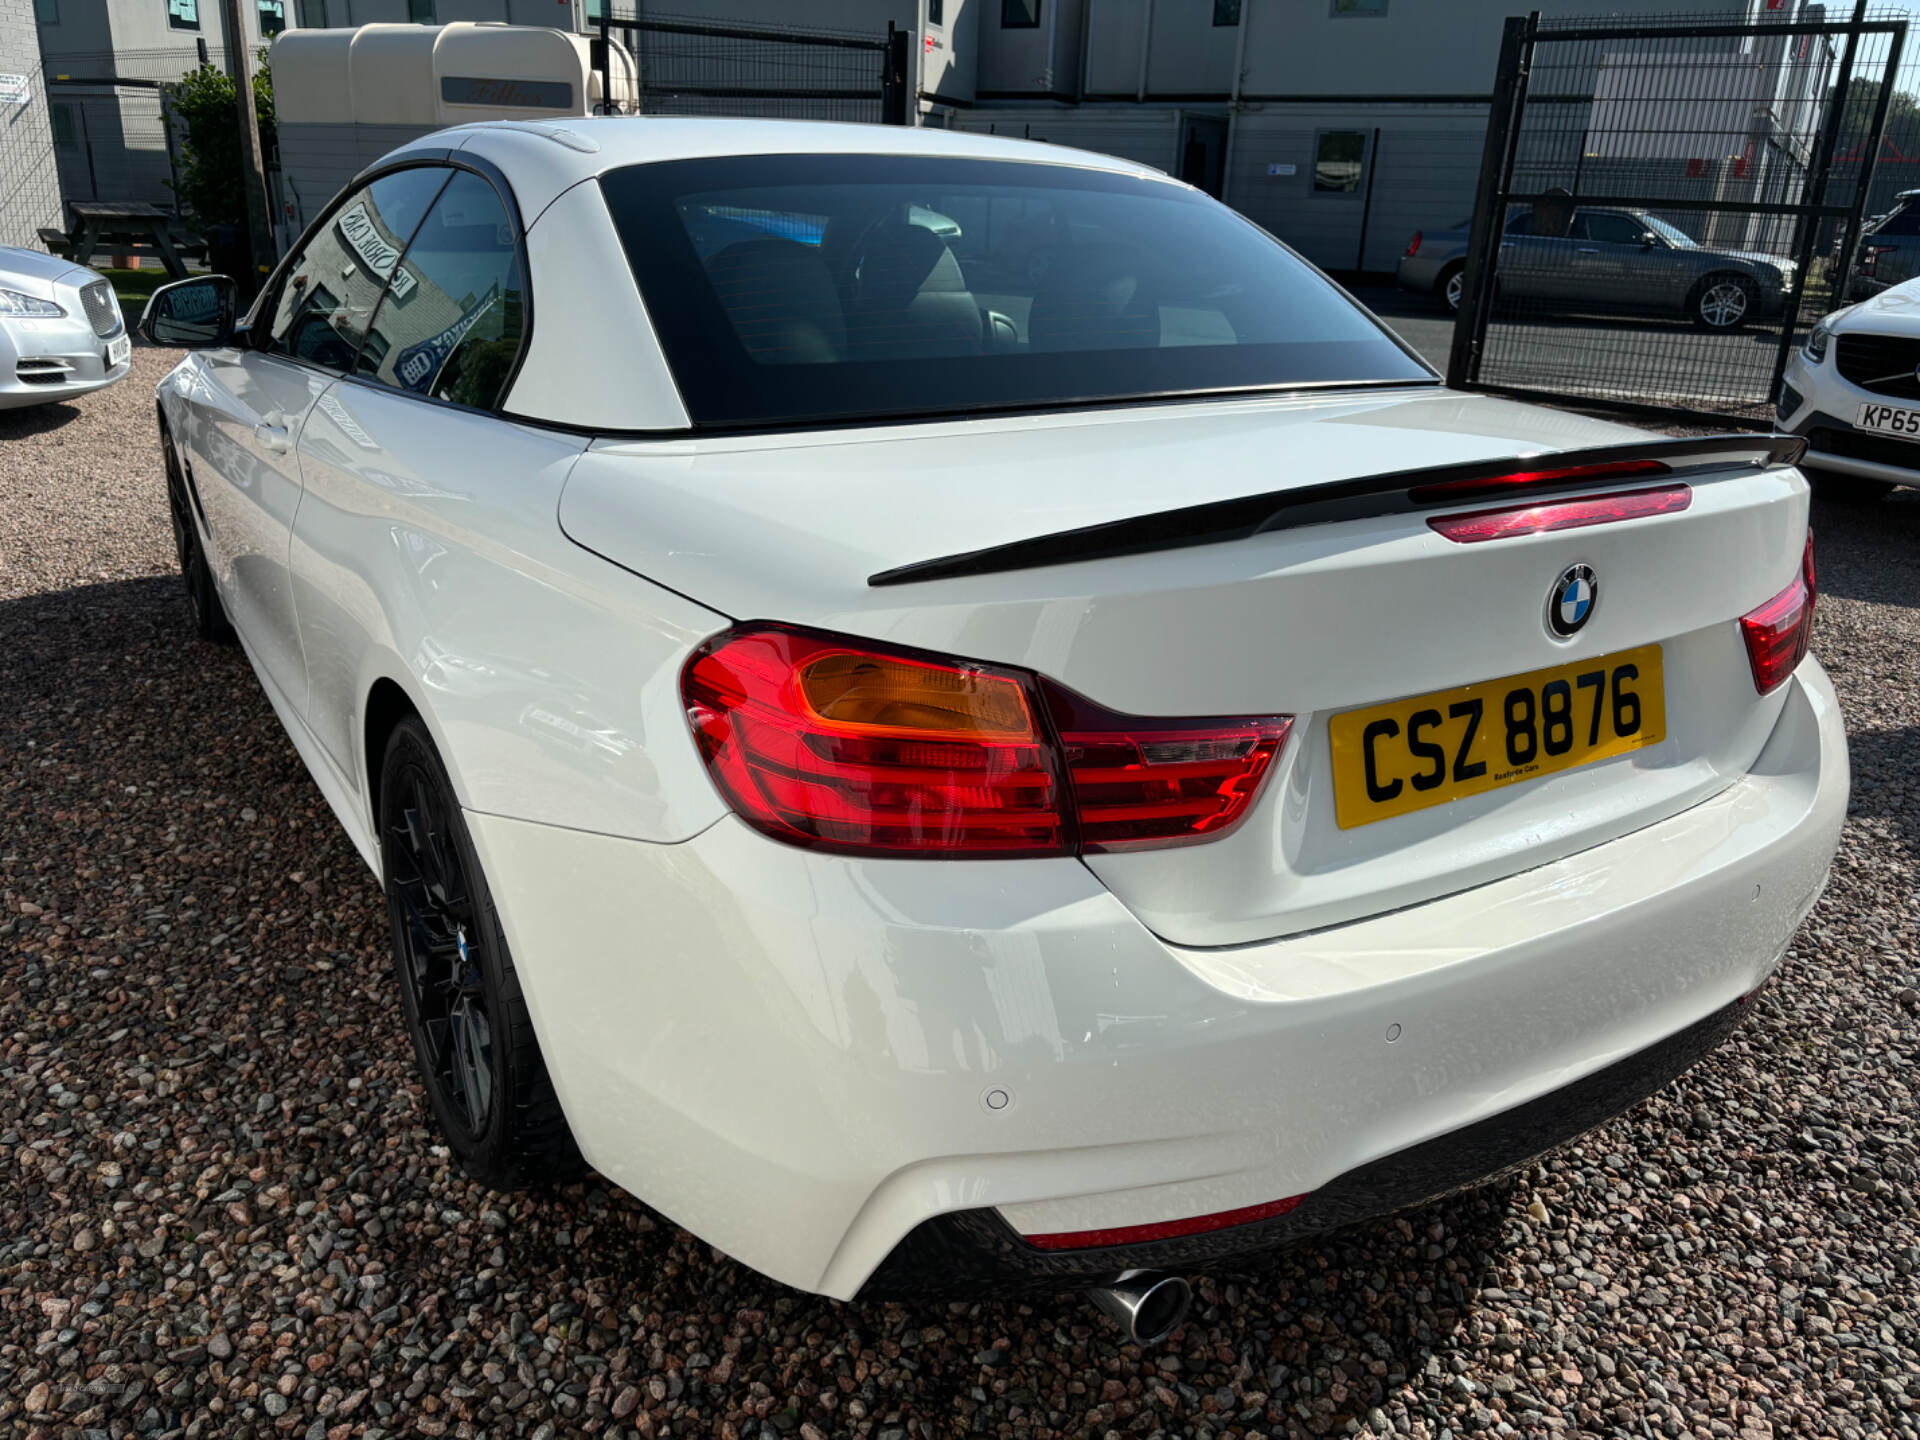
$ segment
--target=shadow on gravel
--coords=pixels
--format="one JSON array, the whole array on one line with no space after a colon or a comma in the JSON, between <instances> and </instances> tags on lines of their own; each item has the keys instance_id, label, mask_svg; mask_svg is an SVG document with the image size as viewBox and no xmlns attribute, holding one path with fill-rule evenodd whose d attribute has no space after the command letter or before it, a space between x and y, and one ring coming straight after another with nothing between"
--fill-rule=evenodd
<instances>
[{"instance_id":1,"label":"shadow on gravel","mask_svg":"<svg viewBox=\"0 0 1920 1440\"><path fill-rule=\"evenodd\" d=\"M1915 858L1920 860L1920 810L1913 804L1911 778L1920 774L1920 724L1891 729L1852 731L1848 738L1853 779L1849 815L1875 819L1885 824ZM1891 783L1883 777L1902 777Z\"/></svg>"},{"instance_id":2,"label":"shadow on gravel","mask_svg":"<svg viewBox=\"0 0 1920 1440\"><path fill-rule=\"evenodd\" d=\"M1819 586L1821 595L1908 608L1920 607L1920 489L1904 488L1883 499L1864 503L1845 503L1823 496L1817 474L1811 522L1815 534Z\"/></svg>"},{"instance_id":3,"label":"shadow on gravel","mask_svg":"<svg viewBox=\"0 0 1920 1440\"><path fill-rule=\"evenodd\" d=\"M0 443L42 435L56 430L79 418L81 413L75 405L65 402L55 402L18 409L0 410Z\"/></svg>"}]
</instances>

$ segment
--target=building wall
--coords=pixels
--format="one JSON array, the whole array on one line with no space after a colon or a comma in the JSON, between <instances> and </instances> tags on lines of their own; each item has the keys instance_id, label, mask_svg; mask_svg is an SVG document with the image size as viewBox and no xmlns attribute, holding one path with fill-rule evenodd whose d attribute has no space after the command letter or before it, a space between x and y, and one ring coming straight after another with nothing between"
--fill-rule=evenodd
<instances>
[{"instance_id":1,"label":"building wall","mask_svg":"<svg viewBox=\"0 0 1920 1440\"><path fill-rule=\"evenodd\" d=\"M32 0L0 0L0 75L25 77L24 99L0 101L0 245L40 248L36 233L39 227L64 228L57 168L37 42Z\"/></svg>"},{"instance_id":2,"label":"building wall","mask_svg":"<svg viewBox=\"0 0 1920 1440\"><path fill-rule=\"evenodd\" d=\"M1084 47L1085 94L1093 97L1130 97L1139 93L1143 78L1147 97L1225 96L1231 91L1233 63L1239 38L1239 26L1214 26L1215 0L1088 0L1090 7ZM1144 77L1139 66L1143 41L1147 41L1148 62Z\"/></svg>"},{"instance_id":3,"label":"building wall","mask_svg":"<svg viewBox=\"0 0 1920 1440\"><path fill-rule=\"evenodd\" d=\"M1181 130L1181 111L1176 107L1113 105L1000 107L960 112L950 121L950 128L1044 142L1118 156L1173 173L1177 172L1177 143Z\"/></svg>"},{"instance_id":4,"label":"building wall","mask_svg":"<svg viewBox=\"0 0 1920 1440\"><path fill-rule=\"evenodd\" d=\"M1360 106L1333 104L1266 104L1235 116L1225 200L1325 269L1391 270L1414 230L1445 228L1471 215L1487 120L1487 106L1475 104L1389 104ZM1351 193L1316 193L1313 183L1318 136L1331 130L1364 133L1369 157L1358 190Z\"/></svg>"},{"instance_id":5,"label":"building wall","mask_svg":"<svg viewBox=\"0 0 1920 1440\"><path fill-rule=\"evenodd\" d=\"M1080 80L1080 36L1090 0L1027 0L1027 4L1039 6L1038 25L1031 28L1009 28L1003 25L1004 0L973 0L979 11L975 25L977 52L976 85L980 97L1078 96Z\"/></svg>"}]
</instances>

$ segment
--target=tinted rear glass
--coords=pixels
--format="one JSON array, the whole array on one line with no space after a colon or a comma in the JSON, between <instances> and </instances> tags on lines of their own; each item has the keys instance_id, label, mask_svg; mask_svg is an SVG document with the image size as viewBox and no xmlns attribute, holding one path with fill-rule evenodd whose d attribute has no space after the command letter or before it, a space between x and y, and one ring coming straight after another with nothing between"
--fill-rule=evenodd
<instances>
[{"instance_id":1,"label":"tinted rear glass","mask_svg":"<svg viewBox=\"0 0 1920 1440\"><path fill-rule=\"evenodd\" d=\"M724 158L633 166L602 177L602 190L695 425L740 426L814 423L1318 384L1431 380L1433 375L1318 273L1234 212L1174 183L1050 165L915 157L784 156Z\"/></svg>"}]
</instances>

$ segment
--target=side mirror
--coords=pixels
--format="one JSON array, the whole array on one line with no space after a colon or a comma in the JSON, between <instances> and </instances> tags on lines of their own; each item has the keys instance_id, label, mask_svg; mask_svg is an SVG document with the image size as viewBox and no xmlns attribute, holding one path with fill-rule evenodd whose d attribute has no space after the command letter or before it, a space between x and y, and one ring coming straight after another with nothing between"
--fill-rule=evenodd
<instances>
[{"instance_id":1,"label":"side mirror","mask_svg":"<svg viewBox=\"0 0 1920 1440\"><path fill-rule=\"evenodd\" d=\"M224 275L209 275L172 282L156 289L149 297L138 326L139 333L153 344L190 348L216 348L232 342L236 329L237 287L234 280Z\"/></svg>"},{"instance_id":2,"label":"side mirror","mask_svg":"<svg viewBox=\"0 0 1920 1440\"><path fill-rule=\"evenodd\" d=\"M1665 241L1653 231L1647 231L1642 233L1640 242L1643 248L1652 249L1663 248Z\"/></svg>"}]
</instances>

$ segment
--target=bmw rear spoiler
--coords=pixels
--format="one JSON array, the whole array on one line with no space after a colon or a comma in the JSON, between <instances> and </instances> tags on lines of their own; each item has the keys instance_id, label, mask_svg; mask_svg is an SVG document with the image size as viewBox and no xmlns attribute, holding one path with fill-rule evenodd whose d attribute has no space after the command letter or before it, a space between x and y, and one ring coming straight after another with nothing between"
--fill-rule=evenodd
<instances>
[{"instance_id":1,"label":"bmw rear spoiler","mask_svg":"<svg viewBox=\"0 0 1920 1440\"><path fill-rule=\"evenodd\" d=\"M1661 476L1683 479L1697 475L1746 473L1795 465L1806 451L1805 439L1787 435L1726 434L1699 438L1659 440L1397 471L1151 513L893 567L869 576L870 588L965 577L1228 542L1282 529L1433 509L1491 496L1553 494Z\"/></svg>"}]
</instances>

